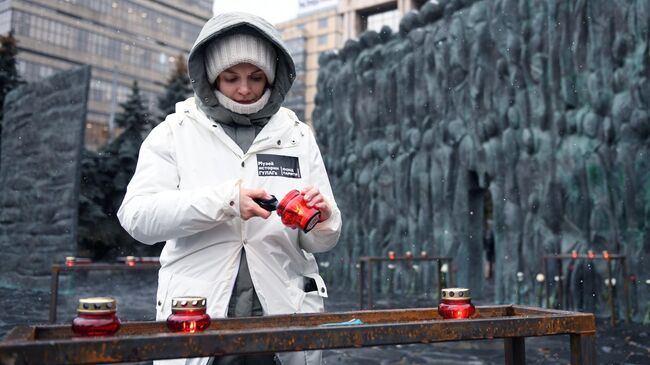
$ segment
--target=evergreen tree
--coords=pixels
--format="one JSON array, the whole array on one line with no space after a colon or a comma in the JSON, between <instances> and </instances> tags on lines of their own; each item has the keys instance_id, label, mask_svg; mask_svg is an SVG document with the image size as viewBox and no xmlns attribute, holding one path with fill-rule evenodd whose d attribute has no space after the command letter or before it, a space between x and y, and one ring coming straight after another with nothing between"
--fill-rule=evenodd
<instances>
[{"instance_id":1,"label":"evergreen tree","mask_svg":"<svg viewBox=\"0 0 650 365\"><path fill-rule=\"evenodd\" d=\"M158 107L162 115L162 119L175 111L175 105L176 103L184 100L193 94L193 90L189 79L186 61L183 55L179 55L176 59L175 68L167 82L165 92L166 93L158 98Z\"/></svg>"},{"instance_id":2,"label":"evergreen tree","mask_svg":"<svg viewBox=\"0 0 650 365\"><path fill-rule=\"evenodd\" d=\"M142 132L151 125L151 121L149 117L149 113L146 107L146 101L140 93L137 81L134 81L132 86L131 93L126 101L119 104L123 111L115 116L115 123L116 125L125 129L132 128L138 131Z\"/></svg>"},{"instance_id":3,"label":"evergreen tree","mask_svg":"<svg viewBox=\"0 0 650 365\"><path fill-rule=\"evenodd\" d=\"M123 111L116 116L116 124L124 129L118 137L95 153L86 150L82 163L82 179L79 212L79 242L86 255L90 255L96 259L134 254L135 255L159 255L160 248L139 244L123 230L116 216L125 194L127 185L135 170L139 149L143 139L143 133L150 124L148 117L149 113L141 96L136 82L134 82L131 93L126 102L120 104Z\"/></svg>"},{"instance_id":4,"label":"evergreen tree","mask_svg":"<svg viewBox=\"0 0 650 365\"><path fill-rule=\"evenodd\" d=\"M2 122L4 114L3 110L5 97L12 90L23 82L18 74L16 66L17 42L13 36L13 32L11 32L5 36L0 36L0 136L2 131Z\"/></svg>"}]
</instances>

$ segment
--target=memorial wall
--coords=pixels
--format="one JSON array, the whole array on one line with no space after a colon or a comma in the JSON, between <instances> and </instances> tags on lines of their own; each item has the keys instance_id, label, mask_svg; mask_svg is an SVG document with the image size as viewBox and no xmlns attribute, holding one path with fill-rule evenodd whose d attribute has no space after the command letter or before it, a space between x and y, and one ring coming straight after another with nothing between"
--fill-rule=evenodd
<instances>
[{"instance_id":1,"label":"memorial wall","mask_svg":"<svg viewBox=\"0 0 650 365\"><path fill-rule=\"evenodd\" d=\"M650 278L646 257L650 251L650 197L649 48L650 3L644 0L539 1L535 0L437 1L404 16L398 30L369 31L350 41L337 53L322 53L313 121L344 221L343 233L338 248L319 259L327 263L331 284L354 287L357 279L356 260L361 255L387 255L387 251L452 255L457 285L469 287L477 298L484 294L484 238L489 230L494 234L495 280L495 303L513 303L518 289L528 303L543 284L535 279L542 270L542 256L546 254L594 251L627 254L628 273L633 276L631 295L636 315L643 314L650 296L643 281ZM576 260L564 274L565 285L580 309L597 311L606 289L602 283L605 266ZM394 288L405 291L418 273L403 269ZM382 267L378 287L388 274ZM517 272L523 272L523 282L517 283ZM614 271L620 276L620 266L615 262ZM548 281L556 274L551 266Z\"/></svg>"}]
</instances>

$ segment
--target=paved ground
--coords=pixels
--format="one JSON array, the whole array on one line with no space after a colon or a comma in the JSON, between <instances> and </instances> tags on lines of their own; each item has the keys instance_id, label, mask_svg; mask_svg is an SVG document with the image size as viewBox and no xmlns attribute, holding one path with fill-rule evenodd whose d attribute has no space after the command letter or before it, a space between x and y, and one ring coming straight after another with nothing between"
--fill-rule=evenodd
<instances>
[{"instance_id":1,"label":"paved ground","mask_svg":"<svg viewBox=\"0 0 650 365\"><path fill-rule=\"evenodd\" d=\"M324 363L361 365L380 364L384 365L415 364L503 364L503 340L486 340L481 341L415 345L377 347L357 349L329 350L324 352ZM114 273L109 276L98 272L76 274L64 282L59 298L58 323L69 323L74 316L78 298L90 296L112 296L118 300L120 317L123 321L136 320L152 320L156 281L155 272L143 273ZM597 354L598 364L650 364L650 327L639 324L621 324L613 329L606 320L598 320ZM0 289L0 302L2 306L0 313L0 336L4 336L16 324L34 324L48 322L49 293L24 290ZM569 364L569 339L567 335L526 339L526 355L528 364ZM330 288L330 297L326 305L328 311L358 310L356 292L343 292ZM431 301L421 298L412 298L401 296L398 301L379 298L376 303L377 308L429 307L437 305Z\"/></svg>"}]
</instances>

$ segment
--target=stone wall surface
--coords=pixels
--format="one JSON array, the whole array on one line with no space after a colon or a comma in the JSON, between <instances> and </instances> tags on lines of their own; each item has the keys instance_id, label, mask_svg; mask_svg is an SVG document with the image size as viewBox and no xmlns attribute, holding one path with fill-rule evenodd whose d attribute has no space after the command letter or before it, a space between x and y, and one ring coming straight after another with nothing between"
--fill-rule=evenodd
<instances>
[{"instance_id":1,"label":"stone wall surface","mask_svg":"<svg viewBox=\"0 0 650 365\"><path fill-rule=\"evenodd\" d=\"M91 71L88 65L75 70L58 73L40 82L24 85L11 92L5 100L0 167L0 247L3 257L0 267L0 286L45 289L49 287L50 266L54 262L61 262L66 255L74 255L76 248L76 234L80 172L80 157L83 146L88 90Z\"/></svg>"},{"instance_id":2,"label":"stone wall surface","mask_svg":"<svg viewBox=\"0 0 650 365\"><path fill-rule=\"evenodd\" d=\"M470 287L476 297L483 295L484 238L490 229L495 242L495 303L515 302L518 291L522 301L533 304L543 285L534 278L542 271L543 254L606 250L627 255L628 273L634 276L629 291L637 318L645 312L650 295L642 280L650 279L647 257L650 250L650 193L649 52L650 3L644 0L541 1L537 0L439 0L405 16L395 32L385 27L379 32L369 31L348 42L339 52L321 54L314 121L319 141L344 219L344 231L338 248L320 258L338 285L354 287L357 279L355 263L360 255L386 255L388 251L452 255L457 285ZM569 299L579 309L603 312L607 292L603 283L606 265L596 262L577 261L566 263L563 276ZM421 267L399 265L391 271L382 266L376 286L382 291L413 290L413 278L421 274ZM621 284L621 266L615 261L614 270ZM551 266L548 279L558 274ZM522 282L517 281L517 271L524 274Z\"/></svg>"}]
</instances>

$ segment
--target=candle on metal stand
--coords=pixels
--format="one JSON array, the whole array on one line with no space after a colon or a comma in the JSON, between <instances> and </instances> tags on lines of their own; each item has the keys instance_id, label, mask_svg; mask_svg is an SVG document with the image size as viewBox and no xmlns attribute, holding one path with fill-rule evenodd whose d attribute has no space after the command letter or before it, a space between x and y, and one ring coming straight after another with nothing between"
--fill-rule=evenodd
<instances>
[{"instance_id":1,"label":"candle on metal stand","mask_svg":"<svg viewBox=\"0 0 650 365\"><path fill-rule=\"evenodd\" d=\"M172 314L166 319L167 326L171 331L191 333L200 332L206 329L210 324L210 317L206 312L206 298L202 297L195 297L190 296L186 297L177 297L172 299Z\"/></svg>"},{"instance_id":2,"label":"candle on metal stand","mask_svg":"<svg viewBox=\"0 0 650 365\"><path fill-rule=\"evenodd\" d=\"M92 263L92 260L88 258L81 258L73 256L66 256L65 261L65 265L69 267L70 267L82 264L88 264Z\"/></svg>"},{"instance_id":3,"label":"candle on metal stand","mask_svg":"<svg viewBox=\"0 0 650 365\"><path fill-rule=\"evenodd\" d=\"M78 313L77 317L72 320L72 331L76 334L82 336L106 336L111 335L118 331L121 324L116 314L117 304L114 298L107 297L94 297L90 298L83 298L79 300Z\"/></svg>"},{"instance_id":4,"label":"candle on metal stand","mask_svg":"<svg viewBox=\"0 0 650 365\"><path fill-rule=\"evenodd\" d=\"M67 256L65 260L65 265L69 267L71 267L75 265L76 259L74 256Z\"/></svg>"},{"instance_id":5,"label":"candle on metal stand","mask_svg":"<svg viewBox=\"0 0 650 365\"><path fill-rule=\"evenodd\" d=\"M475 312L475 308L471 301L470 290L465 288L447 288L442 289L441 298L438 308L438 313L445 319L465 319L471 317Z\"/></svg>"}]
</instances>

